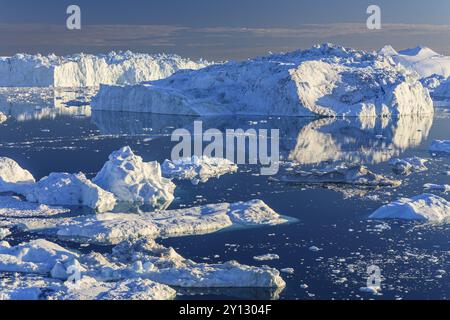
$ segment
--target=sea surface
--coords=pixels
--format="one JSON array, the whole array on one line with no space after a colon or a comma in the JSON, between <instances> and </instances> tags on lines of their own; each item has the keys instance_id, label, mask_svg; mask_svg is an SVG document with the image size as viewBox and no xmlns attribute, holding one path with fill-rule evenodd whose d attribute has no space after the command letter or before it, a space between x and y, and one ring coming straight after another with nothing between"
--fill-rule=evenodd
<instances>
[{"instance_id":1,"label":"sea surface","mask_svg":"<svg viewBox=\"0 0 450 320\"><path fill-rule=\"evenodd\" d=\"M280 129L281 170L274 178L289 173L290 163L295 162L303 171L329 164L363 164L373 171L402 181L401 187L358 188L340 185L303 185L282 183L260 174L260 165L240 165L238 173L224 176L195 185L188 181L176 182L175 200L168 209L173 209L213 203L244 201L260 198L281 215L296 218L293 222L279 226L223 231L211 234L158 240L162 244L173 247L182 255L195 261L212 263L233 260L254 266L267 265L278 269L293 268L294 274L282 273L288 286L281 290L258 289L241 289L179 290L179 299L450 299L450 226L400 221L380 222L367 219L372 212L384 204L402 197L411 197L424 193L423 185L427 183L450 184L450 157L430 154L428 149L433 139L450 139L450 108L438 107L434 116L387 118L355 119L283 118L275 117L225 117L207 118L115 112L90 112L84 96L80 94L67 103L48 107L30 97L17 105L1 103L0 110L12 117L0 126L0 156L10 157L18 162L38 179L52 172L84 172L90 179L100 170L111 152L128 145L146 161L156 160L161 162L170 157L172 148L177 142L171 141L171 134L175 129L184 128L192 132L194 121L203 121L203 129ZM387 163L392 157L426 157L429 170L405 176L395 174ZM376 295L361 291L367 284L368 274L366 269L375 265L381 269L381 292ZM38 236L14 231L7 239L12 245ZM95 250L106 253L111 247L81 247L76 244L59 242L66 246L84 251ZM279 260L257 261L252 257L268 253L278 254ZM450 200L450 195L435 190L435 194Z\"/></svg>"}]
</instances>

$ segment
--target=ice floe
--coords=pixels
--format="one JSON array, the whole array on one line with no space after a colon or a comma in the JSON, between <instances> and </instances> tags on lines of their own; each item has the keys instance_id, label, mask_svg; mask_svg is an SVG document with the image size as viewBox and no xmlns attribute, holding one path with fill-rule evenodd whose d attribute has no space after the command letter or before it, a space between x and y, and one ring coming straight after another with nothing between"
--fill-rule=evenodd
<instances>
[{"instance_id":1,"label":"ice floe","mask_svg":"<svg viewBox=\"0 0 450 320\"><path fill-rule=\"evenodd\" d=\"M403 198L383 206L370 215L369 219L389 219L410 220L414 220L436 222L444 222L450 218L450 203L443 198L432 194L424 194L409 198Z\"/></svg>"},{"instance_id":2,"label":"ice floe","mask_svg":"<svg viewBox=\"0 0 450 320\"><path fill-rule=\"evenodd\" d=\"M445 193L450 192L450 185L446 184L441 185L437 184L428 183L423 186L424 188L425 189L430 191L435 190L440 191Z\"/></svg>"},{"instance_id":3,"label":"ice floe","mask_svg":"<svg viewBox=\"0 0 450 320\"><path fill-rule=\"evenodd\" d=\"M13 160L9 158L4 157L0 157L0 192L7 192L14 191L21 186L31 184L35 182L34 178L30 172L22 168L18 163Z\"/></svg>"},{"instance_id":4,"label":"ice floe","mask_svg":"<svg viewBox=\"0 0 450 320\"><path fill-rule=\"evenodd\" d=\"M6 228L0 228L0 240L2 240L11 234L10 230Z\"/></svg>"},{"instance_id":5,"label":"ice floe","mask_svg":"<svg viewBox=\"0 0 450 320\"><path fill-rule=\"evenodd\" d=\"M253 259L257 261L266 261L277 260L281 258L276 254L266 254L264 255L254 256Z\"/></svg>"},{"instance_id":6,"label":"ice floe","mask_svg":"<svg viewBox=\"0 0 450 320\"><path fill-rule=\"evenodd\" d=\"M0 111L0 124L6 122L8 118L5 114Z\"/></svg>"},{"instance_id":7,"label":"ice floe","mask_svg":"<svg viewBox=\"0 0 450 320\"><path fill-rule=\"evenodd\" d=\"M361 186L383 186L396 187L401 185L401 181L391 179L379 174L374 173L364 166L358 165L348 166L343 164L338 166L329 166L319 169L313 169L310 171L295 170L291 175L283 176L279 179L274 179L286 182L309 184L345 184Z\"/></svg>"},{"instance_id":8,"label":"ice floe","mask_svg":"<svg viewBox=\"0 0 450 320\"><path fill-rule=\"evenodd\" d=\"M403 159L395 158L390 160L389 163L393 168L393 171L398 174L403 174L407 175L411 173L412 172L420 172L428 170L428 169L425 164L429 161L427 159L423 159L415 156L416 157L407 158Z\"/></svg>"},{"instance_id":9,"label":"ice floe","mask_svg":"<svg viewBox=\"0 0 450 320\"><path fill-rule=\"evenodd\" d=\"M100 172L96 176L92 181L104 189L114 194L118 201L125 202L145 204L149 204L156 207L167 207L174 199L173 193L176 186L168 179L162 177L161 168L159 162L144 162L142 158L134 154L130 147L124 147L119 150L112 153Z\"/></svg>"},{"instance_id":10,"label":"ice floe","mask_svg":"<svg viewBox=\"0 0 450 320\"><path fill-rule=\"evenodd\" d=\"M199 182L206 182L211 178L216 177L216 178L228 173L233 173L237 171L237 165L227 159L204 156L201 157L193 156L190 158L184 158L172 161L166 159L162 165L162 172L165 177L183 180L190 180L195 184Z\"/></svg>"},{"instance_id":11,"label":"ice floe","mask_svg":"<svg viewBox=\"0 0 450 320\"><path fill-rule=\"evenodd\" d=\"M55 225L59 237L81 242L90 242L104 244L116 244L122 241L139 236L144 236L150 238L202 234L215 232L232 226L240 227L275 225L288 222L259 199L246 202L213 204L189 208L159 211L137 214L128 214L108 213L91 216L85 216L66 221L61 225Z\"/></svg>"},{"instance_id":12,"label":"ice floe","mask_svg":"<svg viewBox=\"0 0 450 320\"><path fill-rule=\"evenodd\" d=\"M211 64L202 60L196 62L191 60L182 58L176 55L168 55L164 54L154 55L134 53L127 51L118 53L112 52L106 55L77 54L63 57L54 55L43 56L37 55L17 54L11 57L0 57L0 86L9 87L95 87L101 84L133 84L145 81L161 79L166 77L181 69L198 69Z\"/></svg>"},{"instance_id":13,"label":"ice floe","mask_svg":"<svg viewBox=\"0 0 450 320\"><path fill-rule=\"evenodd\" d=\"M450 140L434 140L431 145L429 150L434 153L443 154L450 154Z\"/></svg>"},{"instance_id":14,"label":"ice floe","mask_svg":"<svg viewBox=\"0 0 450 320\"><path fill-rule=\"evenodd\" d=\"M179 72L165 79L131 86L114 86L102 85L99 92L92 102L93 109L191 115L221 115L230 114L302 116L365 116L419 114L433 114L433 105L428 92L413 74L384 56L326 44L314 47L308 50L269 56L241 62L230 62L225 64L210 66L199 70Z\"/></svg>"},{"instance_id":15,"label":"ice floe","mask_svg":"<svg viewBox=\"0 0 450 320\"><path fill-rule=\"evenodd\" d=\"M62 205L87 206L100 212L104 212L112 210L116 204L116 200L113 194L101 188L87 179L83 173L74 174L62 173L52 173L48 176L43 178L36 183L30 186L25 192L26 200L33 202L50 205Z\"/></svg>"}]
</instances>

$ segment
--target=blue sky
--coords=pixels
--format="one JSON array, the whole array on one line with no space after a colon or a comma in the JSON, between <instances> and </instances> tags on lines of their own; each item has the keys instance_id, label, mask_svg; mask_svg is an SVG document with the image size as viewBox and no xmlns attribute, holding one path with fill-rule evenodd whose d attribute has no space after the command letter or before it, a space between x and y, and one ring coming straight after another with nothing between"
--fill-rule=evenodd
<instances>
[{"instance_id":1,"label":"blue sky","mask_svg":"<svg viewBox=\"0 0 450 320\"><path fill-rule=\"evenodd\" d=\"M90 52L100 52L129 49L146 52L172 52L193 57L204 57L210 59L242 59L272 51L276 52L308 47L316 43L331 42L338 44L371 50L390 44L399 49L419 45L427 45L440 52L450 54L450 0L381 0L377 1L355 0L167 0L88 1L84 0L50 0L30 1L18 0L12 1L0 0L0 55L8 55L17 52L35 52L65 54L79 51ZM78 4L82 10L82 31L65 30L66 8L69 4ZM365 28L366 9L369 4L376 4L381 7L383 28L379 31L370 31Z\"/></svg>"}]
</instances>

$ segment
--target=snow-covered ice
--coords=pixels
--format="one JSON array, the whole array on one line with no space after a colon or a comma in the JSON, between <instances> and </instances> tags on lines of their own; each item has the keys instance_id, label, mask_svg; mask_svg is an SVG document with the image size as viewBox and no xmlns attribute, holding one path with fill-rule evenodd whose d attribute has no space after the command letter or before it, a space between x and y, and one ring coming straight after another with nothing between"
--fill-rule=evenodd
<instances>
[{"instance_id":1,"label":"snow-covered ice","mask_svg":"<svg viewBox=\"0 0 450 320\"><path fill-rule=\"evenodd\" d=\"M28 188L25 192L26 200L33 202L50 205L63 205L86 206L94 209L99 212L104 212L112 210L116 204L116 200L113 194L104 190L97 185L88 180L83 173L74 174L62 173L52 173L48 176L43 178L39 181Z\"/></svg>"},{"instance_id":2,"label":"snow-covered ice","mask_svg":"<svg viewBox=\"0 0 450 320\"><path fill-rule=\"evenodd\" d=\"M0 111L0 124L6 122L8 118L4 113Z\"/></svg>"},{"instance_id":3,"label":"snow-covered ice","mask_svg":"<svg viewBox=\"0 0 450 320\"><path fill-rule=\"evenodd\" d=\"M329 166L319 169L313 169L310 171L303 171L297 170L287 176L283 176L278 180L285 182L308 184L347 184L361 186L383 186L396 187L401 185L401 181L391 179L379 174L374 173L364 166L359 165L349 166L343 164L336 166Z\"/></svg>"},{"instance_id":4,"label":"snow-covered ice","mask_svg":"<svg viewBox=\"0 0 450 320\"><path fill-rule=\"evenodd\" d=\"M254 256L253 259L257 261L266 261L277 260L281 258L276 254L263 254L265 255Z\"/></svg>"},{"instance_id":5,"label":"snow-covered ice","mask_svg":"<svg viewBox=\"0 0 450 320\"><path fill-rule=\"evenodd\" d=\"M145 204L149 204L153 206L165 208L172 202L174 198L173 193L176 186L168 179L162 177L161 168L159 162L144 162L142 158L134 154L130 147L124 147L119 150L114 152L109 156L109 160L105 163L103 167L93 180L97 185L114 194L118 201L125 202Z\"/></svg>"},{"instance_id":6,"label":"snow-covered ice","mask_svg":"<svg viewBox=\"0 0 450 320\"><path fill-rule=\"evenodd\" d=\"M440 191L445 193L450 192L450 185L446 184L441 184L443 185L438 184L428 183L423 185L424 189L431 191L434 190Z\"/></svg>"},{"instance_id":7,"label":"snow-covered ice","mask_svg":"<svg viewBox=\"0 0 450 320\"><path fill-rule=\"evenodd\" d=\"M0 86L9 87L96 87L102 84L134 84L144 81L150 81L165 78L182 69L198 69L211 64L204 60L194 61L174 55L161 54L157 55L141 54L128 51L119 53L113 52L106 55L77 54L69 56L57 56L52 54L47 56L37 55L17 54L11 57L0 57Z\"/></svg>"},{"instance_id":8,"label":"snow-covered ice","mask_svg":"<svg viewBox=\"0 0 450 320\"><path fill-rule=\"evenodd\" d=\"M6 228L0 228L0 240L2 240L11 234L10 230Z\"/></svg>"},{"instance_id":9,"label":"snow-covered ice","mask_svg":"<svg viewBox=\"0 0 450 320\"><path fill-rule=\"evenodd\" d=\"M443 198L432 194L423 194L410 198L403 198L383 206L370 215L369 219L390 219L413 220L436 222L443 222L450 218L450 203Z\"/></svg>"},{"instance_id":10,"label":"snow-covered ice","mask_svg":"<svg viewBox=\"0 0 450 320\"><path fill-rule=\"evenodd\" d=\"M23 169L18 163L13 160L9 158L4 157L0 157L0 192L5 192L14 191L24 185L33 184L35 180L31 173L27 170Z\"/></svg>"},{"instance_id":11,"label":"snow-covered ice","mask_svg":"<svg viewBox=\"0 0 450 320\"><path fill-rule=\"evenodd\" d=\"M92 102L93 109L100 110L131 111L170 114L199 115L220 115L229 114L303 116L363 116L421 114L433 114L433 106L429 93L412 73L385 56L326 44L307 50L258 58L242 62L231 62L224 64L210 66L199 70L179 72L165 79L131 86L114 86L102 85L99 92Z\"/></svg>"},{"instance_id":12,"label":"snow-covered ice","mask_svg":"<svg viewBox=\"0 0 450 320\"><path fill-rule=\"evenodd\" d=\"M172 161L166 159L162 165L162 171L163 175L169 178L173 178L183 180L190 180L195 184L199 182L206 182L211 178L216 177L216 178L228 173L233 173L237 171L237 165L230 161L228 159L204 156L201 157L193 156L190 158L184 158Z\"/></svg>"},{"instance_id":13,"label":"snow-covered ice","mask_svg":"<svg viewBox=\"0 0 450 320\"><path fill-rule=\"evenodd\" d=\"M431 145L429 150L434 153L443 154L450 154L450 140L434 140Z\"/></svg>"},{"instance_id":14,"label":"snow-covered ice","mask_svg":"<svg viewBox=\"0 0 450 320\"><path fill-rule=\"evenodd\" d=\"M134 237L143 236L150 238L202 234L215 232L231 226L239 227L252 226L275 225L288 222L284 218L275 212L260 199L247 202L213 204L189 208L157 211L138 214L127 214L109 213L75 218L71 221L67 221L61 226L55 225L59 237L76 241L109 244L115 244Z\"/></svg>"},{"instance_id":15,"label":"snow-covered ice","mask_svg":"<svg viewBox=\"0 0 450 320\"><path fill-rule=\"evenodd\" d=\"M415 156L416 157L406 158L404 159L394 158L389 161L389 164L393 167L393 171L398 174L403 174L407 175L411 173L412 172L420 172L428 170L428 169L425 164L429 161L427 159L423 159Z\"/></svg>"}]
</instances>

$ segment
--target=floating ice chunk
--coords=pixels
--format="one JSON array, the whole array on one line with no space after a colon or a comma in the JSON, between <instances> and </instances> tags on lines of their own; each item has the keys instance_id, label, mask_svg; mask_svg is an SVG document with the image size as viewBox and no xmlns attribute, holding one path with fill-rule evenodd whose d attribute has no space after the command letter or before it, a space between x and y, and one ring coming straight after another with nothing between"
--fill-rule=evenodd
<instances>
[{"instance_id":1,"label":"floating ice chunk","mask_svg":"<svg viewBox=\"0 0 450 320\"><path fill-rule=\"evenodd\" d=\"M434 140L431 145L430 147L430 151L435 153L444 154L450 154L450 140Z\"/></svg>"},{"instance_id":2,"label":"floating ice chunk","mask_svg":"<svg viewBox=\"0 0 450 320\"><path fill-rule=\"evenodd\" d=\"M363 116L421 114L433 114L433 105L428 90L424 88L414 74L384 56L326 44L307 50L258 58L242 62L232 62L221 65L214 65L198 70L177 73L165 79L132 86L102 86L92 102L93 109L100 110L131 111L170 114L197 115L221 115L228 114L302 116Z\"/></svg>"},{"instance_id":3,"label":"floating ice chunk","mask_svg":"<svg viewBox=\"0 0 450 320\"><path fill-rule=\"evenodd\" d=\"M110 211L114 208L116 201L113 194L104 190L87 179L83 173L74 174L62 173L51 173L49 176L45 177L31 187L25 194L28 201L51 205L65 205L86 206L94 209L100 212Z\"/></svg>"},{"instance_id":4,"label":"floating ice chunk","mask_svg":"<svg viewBox=\"0 0 450 320\"><path fill-rule=\"evenodd\" d=\"M197 62L174 55L163 54L157 55L139 54L128 51L118 53L112 52L107 55L78 54L70 56L61 57L53 55L46 56L18 54L12 57L0 57L0 86L9 87L92 87L96 87L102 84L131 84L164 78L181 69L196 69L204 67L211 63L201 60Z\"/></svg>"},{"instance_id":5,"label":"floating ice chunk","mask_svg":"<svg viewBox=\"0 0 450 320\"><path fill-rule=\"evenodd\" d=\"M286 182L309 184L346 184L362 186L386 186L395 187L400 185L402 181L394 180L372 172L364 166L359 165L351 166L341 165L336 167L331 166L320 169L314 169L309 172L301 171L296 171L292 176L284 176L279 180Z\"/></svg>"},{"instance_id":6,"label":"floating ice chunk","mask_svg":"<svg viewBox=\"0 0 450 320\"><path fill-rule=\"evenodd\" d=\"M283 273L290 274L294 274L295 272L296 271L292 268L286 268L279 270Z\"/></svg>"},{"instance_id":7,"label":"floating ice chunk","mask_svg":"<svg viewBox=\"0 0 450 320\"><path fill-rule=\"evenodd\" d=\"M450 217L450 203L441 197L431 194L424 194L411 198L404 198L383 206L374 212L369 218L372 219L391 219L414 220L436 222L443 222Z\"/></svg>"},{"instance_id":8,"label":"floating ice chunk","mask_svg":"<svg viewBox=\"0 0 450 320\"><path fill-rule=\"evenodd\" d=\"M23 243L13 247L0 245L0 272L19 272L26 273L49 274L57 262L62 262L77 258L78 254L65 249L56 244L43 239L39 239L37 240L33 240L28 243Z\"/></svg>"},{"instance_id":9,"label":"floating ice chunk","mask_svg":"<svg viewBox=\"0 0 450 320\"><path fill-rule=\"evenodd\" d=\"M288 222L259 199L248 202L213 204L196 207L172 210L167 210L136 214L119 214L109 213L75 218L61 226L54 226L58 228L57 234L61 237L79 241L99 243L116 244L124 240L141 236L150 238L202 234L215 232L234 225L242 227L247 226L272 225Z\"/></svg>"},{"instance_id":10,"label":"floating ice chunk","mask_svg":"<svg viewBox=\"0 0 450 320\"><path fill-rule=\"evenodd\" d=\"M200 157L193 156L190 158L185 158L173 161L165 160L162 166L163 175L169 178L174 178L182 180L190 180L194 183L209 181L208 180L213 177L219 177L222 175L229 173L233 173L237 171L237 165L227 159L219 158L213 158L205 156Z\"/></svg>"},{"instance_id":11,"label":"floating ice chunk","mask_svg":"<svg viewBox=\"0 0 450 320\"><path fill-rule=\"evenodd\" d=\"M178 254L171 248L166 248L157 244L151 240L143 239L136 242L124 242L117 246L113 250L113 255L120 261L135 265L130 269L123 273L123 277L137 277L146 278L161 283L173 286L186 287L245 287L252 288L260 287L271 288L284 287L285 283L277 270L267 267L254 267L243 265L233 261L222 264L216 264L196 263L190 260L184 258Z\"/></svg>"},{"instance_id":12,"label":"floating ice chunk","mask_svg":"<svg viewBox=\"0 0 450 320\"><path fill-rule=\"evenodd\" d=\"M46 299L46 293L51 293L61 289L61 285L59 281L45 278L40 276L34 275L33 276L29 275L15 274L11 276L4 274L0 279L0 300L35 300Z\"/></svg>"},{"instance_id":13,"label":"floating ice chunk","mask_svg":"<svg viewBox=\"0 0 450 320\"><path fill-rule=\"evenodd\" d=\"M308 250L315 252L319 252L317 251L323 250L316 246L312 246L308 248L310 249Z\"/></svg>"},{"instance_id":14,"label":"floating ice chunk","mask_svg":"<svg viewBox=\"0 0 450 320\"><path fill-rule=\"evenodd\" d=\"M0 240L2 240L11 234L12 233L8 230L10 229L4 228L0 228Z\"/></svg>"},{"instance_id":15,"label":"floating ice chunk","mask_svg":"<svg viewBox=\"0 0 450 320\"><path fill-rule=\"evenodd\" d=\"M8 118L5 114L0 111L0 124L6 122Z\"/></svg>"},{"instance_id":16,"label":"floating ice chunk","mask_svg":"<svg viewBox=\"0 0 450 320\"><path fill-rule=\"evenodd\" d=\"M132 203L149 204L156 207L167 207L174 199L173 193L176 186L170 180L162 177L161 172L161 168L158 162L143 162L142 158L134 154L130 147L125 147L112 153L107 161L101 170L93 180L98 185L104 189L113 193L119 201Z\"/></svg>"},{"instance_id":17,"label":"floating ice chunk","mask_svg":"<svg viewBox=\"0 0 450 320\"><path fill-rule=\"evenodd\" d=\"M450 192L450 185L445 184L441 185L437 184L428 183L423 186L423 188L429 190L437 190L445 193Z\"/></svg>"},{"instance_id":18,"label":"floating ice chunk","mask_svg":"<svg viewBox=\"0 0 450 320\"><path fill-rule=\"evenodd\" d=\"M382 288L378 287L373 286L371 287L362 287L359 289L360 291L361 292L374 294L378 294L381 289Z\"/></svg>"},{"instance_id":19,"label":"floating ice chunk","mask_svg":"<svg viewBox=\"0 0 450 320\"><path fill-rule=\"evenodd\" d=\"M0 192L10 192L8 191L16 192L21 186L30 184L35 182L34 178L30 172L20 167L18 163L11 159L4 157L0 157Z\"/></svg>"},{"instance_id":20,"label":"floating ice chunk","mask_svg":"<svg viewBox=\"0 0 450 320\"><path fill-rule=\"evenodd\" d=\"M425 164L428 160L417 157L414 157L410 158L402 159L396 158L389 160L389 164L393 167L393 171L398 174L403 174L407 175L414 171L416 172L420 172L428 170L428 169L425 165Z\"/></svg>"},{"instance_id":21,"label":"floating ice chunk","mask_svg":"<svg viewBox=\"0 0 450 320\"><path fill-rule=\"evenodd\" d=\"M266 255L254 256L253 258L254 260L259 261L266 261L277 260L281 258L276 254L264 254Z\"/></svg>"},{"instance_id":22,"label":"floating ice chunk","mask_svg":"<svg viewBox=\"0 0 450 320\"><path fill-rule=\"evenodd\" d=\"M147 221L143 219L138 215L132 214L122 214L106 213L93 216L88 216L74 219L69 225L60 227L57 233L60 238L68 238L75 241L105 244L115 244L133 237L156 237L158 234L158 230L152 221Z\"/></svg>"},{"instance_id":23,"label":"floating ice chunk","mask_svg":"<svg viewBox=\"0 0 450 320\"><path fill-rule=\"evenodd\" d=\"M71 210L58 207L50 207L46 205L33 203L24 201L15 196L0 196L0 216L6 217L9 221L14 218L30 218L34 217L39 218L46 218L57 215L67 213Z\"/></svg>"}]
</instances>

